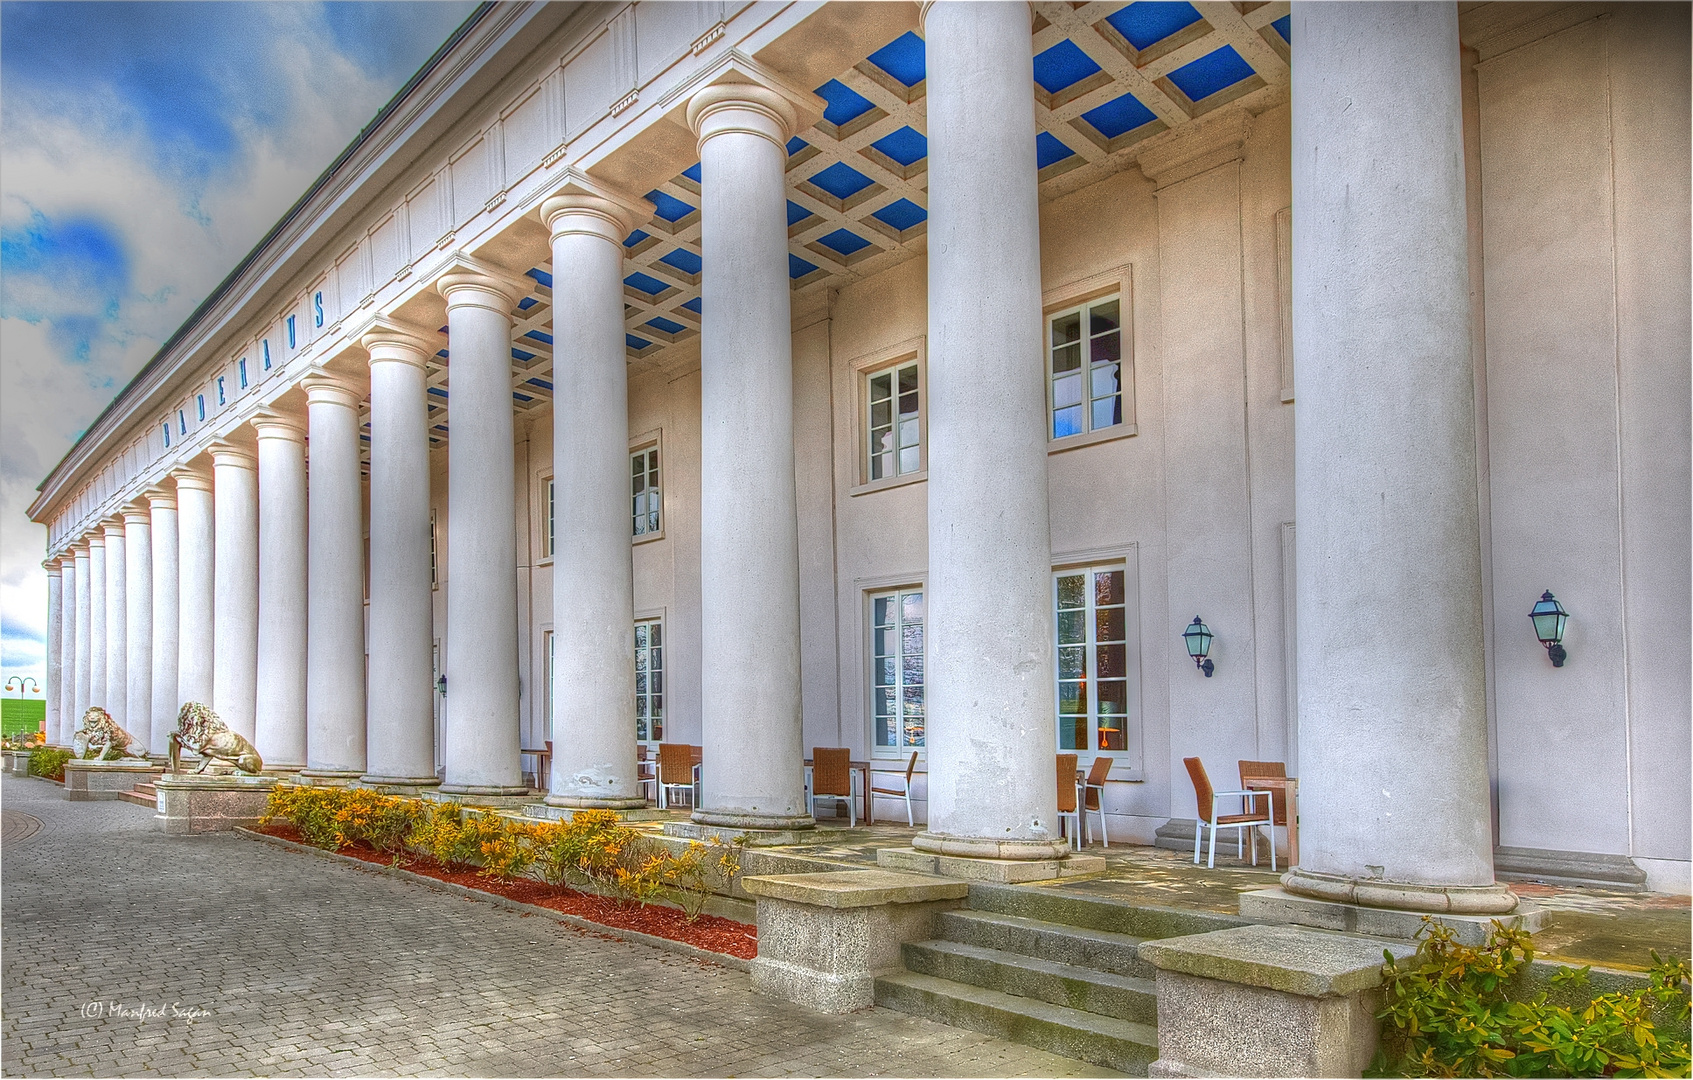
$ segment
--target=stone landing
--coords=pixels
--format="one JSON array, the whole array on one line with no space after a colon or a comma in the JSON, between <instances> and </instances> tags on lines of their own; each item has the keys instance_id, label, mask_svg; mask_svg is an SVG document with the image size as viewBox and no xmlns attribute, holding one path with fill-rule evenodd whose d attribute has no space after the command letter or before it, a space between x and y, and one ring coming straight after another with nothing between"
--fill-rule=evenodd
<instances>
[{"instance_id":1,"label":"stone landing","mask_svg":"<svg viewBox=\"0 0 1693 1080\"><path fill-rule=\"evenodd\" d=\"M940 855L909 848L888 848L877 851L877 865L889 870L959 879L1009 884L1051 880L1103 872L1108 868L1106 860L1098 856L1074 854L1054 859L1016 860Z\"/></svg>"},{"instance_id":2,"label":"stone landing","mask_svg":"<svg viewBox=\"0 0 1693 1080\"><path fill-rule=\"evenodd\" d=\"M1496 921L1509 928L1535 933L1547 926L1548 912L1536 905L1521 901L1513 912L1499 915L1477 915L1425 912L1360 906L1296 895L1278 887L1241 893L1239 910L1242 917L1267 923L1293 925L1400 940L1413 939L1422 927L1425 916L1453 930L1458 941L1466 945L1479 946L1484 944Z\"/></svg>"}]
</instances>

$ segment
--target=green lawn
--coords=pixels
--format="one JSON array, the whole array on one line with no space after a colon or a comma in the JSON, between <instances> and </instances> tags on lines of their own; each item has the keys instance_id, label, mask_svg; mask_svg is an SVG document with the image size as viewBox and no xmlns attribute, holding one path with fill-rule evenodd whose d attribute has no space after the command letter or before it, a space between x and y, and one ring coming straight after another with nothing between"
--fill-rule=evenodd
<instances>
[{"instance_id":1,"label":"green lawn","mask_svg":"<svg viewBox=\"0 0 1693 1080\"><path fill-rule=\"evenodd\" d=\"M44 700L34 699L0 698L0 732L5 736L11 736L18 733L38 730L46 714Z\"/></svg>"}]
</instances>

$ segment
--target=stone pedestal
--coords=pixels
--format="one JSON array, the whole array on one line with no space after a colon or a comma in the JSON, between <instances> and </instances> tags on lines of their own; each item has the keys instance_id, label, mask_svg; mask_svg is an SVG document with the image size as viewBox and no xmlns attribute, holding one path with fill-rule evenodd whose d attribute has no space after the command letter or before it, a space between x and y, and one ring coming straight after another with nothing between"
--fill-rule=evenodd
<instances>
[{"instance_id":1,"label":"stone pedestal","mask_svg":"<svg viewBox=\"0 0 1693 1080\"><path fill-rule=\"evenodd\" d=\"M16 776L27 776L31 754L31 751L8 751L5 756L6 771Z\"/></svg>"},{"instance_id":2,"label":"stone pedestal","mask_svg":"<svg viewBox=\"0 0 1693 1080\"><path fill-rule=\"evenodd\" d=\"M1495 921L1532 934L1544 928L1549 920L1547 911L1535 905L1519 901L1514 911L1506 914L1467 913L1460 910L1440 912L1369 906L1301 896L1278 887L1240 894L1240 913L1244 917L1261 921L1400 939L1413 939L1423 925L1424 915L1452 929L1460 943L1478 947L1486 942Z\"/></svg>"},{"instance_id":3,"label":"stone pedestal","mask_svg":"<svg viewBox=\"0 0 1693 1080\"><path fill-rule=\"evenodd\" d=\"M133 790L138 784L151 781L162 774L163 768L146 759L96 760L73 760L65 762L65 798L71 801L100 801L120 799L121 793Z\"/></svg>"},{"instance_id":4,"label":"stone pedestal","mask_svg":"<svg viewBox=\"0 0 1693 1080\"><path fill-rule=\"evenodd\" d=\"M892 870L970 880L1009 884L1049 880L1101 872L1107 868L1106 861L1100 856L1070 855L1046 859L992 858L969 855L938 854L909 848L897 849L882 849L877 852L878 865Z\"/></svg>"},{"instance_id":5,"label":"stone pedestal","mask_svg":"<svg viewBox=\"0 0 1693 1080\"><path fill-rule=\"evenodd\" d=\"M1156 966L1159 1056L1148 1069L1152 1077L1356 1077L1370 1064L1379 1043L1380 972L1384 949L1399 959L1415 953L1412 943L1338 934L1289 926L1245 926L1210 933L1141 943L1139 956Z\"/></svg>"},{"instance_id":6,"label":"stone pedestal","mask_svg":"<svg viewBox=\"0 0 1693 1080\"><path fill-rule=\"evenodd\" d=\"M281 781L277 776L165 774L154 782L158 797L156 822L167 835L191 835L232 830L238 827L254 827L264 813L271 790Z\"/></svg>"},{"instance_id":7,"label":"stone pedestal","mask_svg":"<svg viewBox=\"0 0 1693 1080\"><path fill-rule=\"evenodd\" d=\"M961 906L969 888L966 882L875 870L832 872L743 878L743 888L756 898L759 954L750 968L754 989L821 1012L840 1013L867 1008L874 1004L874 977L902 969L901 944L933 938L935 914Z\"/></svg>"},{"instance_id":8,"label":"stone pedestal","mask_svg":"<svg viewBox=\"0 0 1693 1080\"><path fill-rule=\"evenodd\" d=\"M715 844L735 844L744 836L747 847L776 847L818 842L818 835L811 829L753 828L742 828L726 825L703 824L696 821L685 822L667 821L662 830L666 836Z\"/></svg>"}]
</instances>

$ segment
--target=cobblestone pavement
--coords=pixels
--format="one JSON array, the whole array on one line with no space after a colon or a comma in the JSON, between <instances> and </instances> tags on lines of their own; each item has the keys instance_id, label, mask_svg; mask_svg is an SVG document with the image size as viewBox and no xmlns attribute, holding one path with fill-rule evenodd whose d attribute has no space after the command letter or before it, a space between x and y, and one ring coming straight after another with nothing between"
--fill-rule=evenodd
<instances>
[{"instance_id":1,"label":"cobblestone pavement","mask_svg":"<svg viewBox=\"0 0 1693 1080\"><path fill-rule=\"evenodd\" d=\"M822 1016L752 993L747 975L638 945L604 939L561 925L228 835L170 840L155 830L149 809L119 802L71 803L48 781L6 777L0 786L7 813L23 812L43 822L35 833L15 840L9 821L0 862L5 887L0 900L0 1071L9 1076L264 1075L1012 1076L1114 1076L1081 1062L881 1009L840 1017Z\"/></svg>"}]
</instances>

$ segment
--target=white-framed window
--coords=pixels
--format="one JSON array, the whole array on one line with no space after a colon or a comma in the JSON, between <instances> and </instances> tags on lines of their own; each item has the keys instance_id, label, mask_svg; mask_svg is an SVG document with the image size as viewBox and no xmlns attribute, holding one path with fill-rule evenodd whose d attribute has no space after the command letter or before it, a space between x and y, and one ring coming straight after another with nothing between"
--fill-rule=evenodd
<instances>
[{"instance_id":1,"label":"white-framed window","mask_svg":"<svg viewBox=\"0 0 1693 1080\"><path fill-rule=\"evenodd\" d=\"M556 485L553 475L546 475L542 478L539 496L540 502L540 519L541 531L540 540L541 558L546 561L554 558L556 543Z\"/></svg>"},{"instance_id":2,"label":"white-framed window","mask_svg":"<svg viewBox=\"0 0 1693 1080\"><path fill-rule=\"evenodd\" d=\"M1058 439L1107 429L1124 423L1121 294L1112 294L1048 315L1048 377L1051 438Z\"/></svg>"},{"instance_id":3,"label":"white-framed window","mask_svg":"<svg viewBox=\"0 0 1693 1080\"><path fill-rule=\"evenodd\" d=\"M1057 746L1060 751L1076 751L1083 754L1124 753L1135 749L1129 744L1131 671L1128 643L1126 569L1121 563L1059 570L1053 573L1053 591L1056 619Z\"/></svg>"},{"instance_id":4,"label":"white-framed window","mask_svg":"<svg viewBox=\"0 0 1693 1080\"><path fill-rule=\"evenodd\" d=\"M866 375L866 480L873 481L920 472L923 466L921 365L915 359Z\"/></svg>"},{"instance_id":5,"label":"white-framed window","mask_svg":"<svg viewBox=\"0 0 1693 1080\"><path fill-rule=\"evenodd\" d=\"M429 556L430 578L431 589L439 588L437 545L438 527L436 510L432 508L430 512L430 537Z\"/></svg>"},{"instance_id":6,"label":"white-framed window","mask_svg":"<svg viewBox=\"0 0 1693 1080\"><path fill-rule=\"evenodd\" d=\"M635 670L636 734L638 742L657 744L663 740L664 718L663 673L664 667L662 619L642 619L635 623Z\"/></svg>"},{"instance_id":7,"label":"white-framed window","mask_svg":"<svg viewBox=\"0 0 1693 1080\"><path fill-rule=\"evenodd\" d=\"M633 536L640 537L661 533L662 529L662 489L658 446L654 445L634 451L630 456L631 476Z\"/></svg>"},{"instance_id":8,"label":"white-framed window","mask_svg":"<svg viewBox=\"0 0 1693 1080\"><path fill-rule=\"evenodd\" d=\"M921 586L871 593L870 694L874 745L877 752L902 755L925 746L924 665L925 603Z\"/></svg>"},{"instance_id":9,"label":"white-framed window","mask_svg":"<svg viewBox=\"0 0 1693 1080\"><path fill-rule=\"evenodd\" d=\"M543 630L542 654L544 667L543 676L543 708L545 739L552 739L554 669L555 659L555 635L553 630Z\"/></svg>"}]
</instances>

